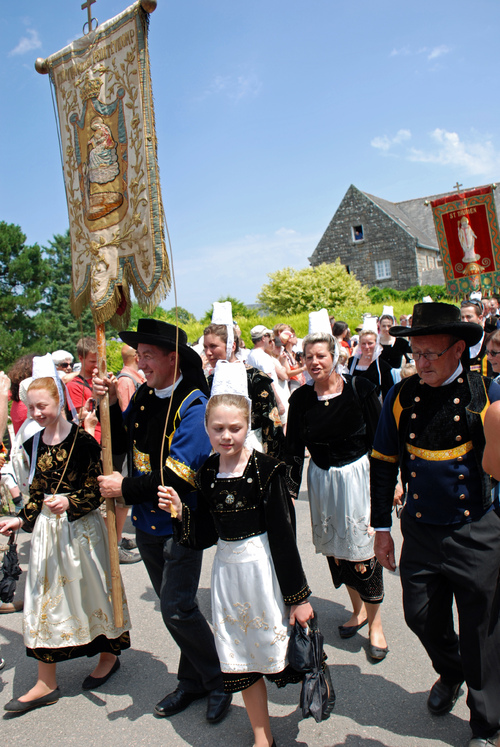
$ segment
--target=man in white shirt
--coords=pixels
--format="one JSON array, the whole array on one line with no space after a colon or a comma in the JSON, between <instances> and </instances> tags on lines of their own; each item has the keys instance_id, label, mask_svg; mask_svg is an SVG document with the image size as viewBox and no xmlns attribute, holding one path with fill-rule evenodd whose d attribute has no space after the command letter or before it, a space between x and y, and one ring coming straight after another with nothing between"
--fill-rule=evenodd
<instances>
[{"instance_id":1,"label":"man in white shirt","mask_svg":"<svg viewBox=\"0 0 500 747\"><path fill-rule=\"evenodd\" d=\"M246 365L253 367L265 373L270 376L273 382L272 386L275 396L280 416L284 413L285 409L278 394L277 387L277 375L275 365L272 357L266 351L270 343L274 333L263 325L257 325L250 330L250 333L254 347L250 352L246 360Z\"/></svg>"}]
</instances>

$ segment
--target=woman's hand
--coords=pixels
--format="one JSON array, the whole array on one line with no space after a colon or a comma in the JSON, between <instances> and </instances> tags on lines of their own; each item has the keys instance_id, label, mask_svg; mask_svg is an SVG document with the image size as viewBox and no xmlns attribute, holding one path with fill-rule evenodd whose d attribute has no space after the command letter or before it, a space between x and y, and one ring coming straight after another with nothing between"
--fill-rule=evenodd
<instances>
[{"instance_id":1,"label":"woman's hand","mask_svg":"<svg viewBox=\"0 0 500 747\"><path fill-rule=\"evenodd\" d=\"M22 521L20 517L13 517L0 520L0 534L5 535L10 535L14 531L19 529L22 525Z\"/></svg>"},{"instance_id":2,"label":"woman's hand","mask_svg":"<svg viewBox=\"0 0 500 747\"><path fill-rule=\"evenodd\" d=\"M56 495L49 496L44 499L44 504L47 505L51 512L56 515L61 515L68 509L69 505L69 501L67 497L61 494L54 494Z\"/></svg>"},{"instance_id":3,"label":"woman's hand","mask_svg":"<svg viewBox=\"0 0 500 747\"><path fill-rule=\"evenodd\" d=\"M310 603L306 602L301 604L291 606L290 612L289 623L293 626L297 620L303 628L306 628L308 620L314 617L314 611Z\"/></svg>"},{"instance_id":4,"label":"woman's hand","mask_svg":"<svg viewBox=\"0 0 500 747\"><path fill-rule=\"evenodd\" d=\"M172 488L168 486L158 486L158 504L160 509L165 511L171 513L172 517L181 520L182 518L182 503L176 491Z\"/></svg>"}]
</instances>

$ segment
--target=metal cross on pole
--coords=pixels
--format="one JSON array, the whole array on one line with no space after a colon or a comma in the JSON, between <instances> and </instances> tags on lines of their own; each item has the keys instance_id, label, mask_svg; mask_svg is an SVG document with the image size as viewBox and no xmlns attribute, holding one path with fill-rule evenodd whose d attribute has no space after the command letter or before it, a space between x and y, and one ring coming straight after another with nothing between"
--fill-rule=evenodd
<instances>
[{"instance_id":1,"label":"metal cross on pole","mask_svg":"<svg viewBox=\"0 0 500 747\"><path fill-rule=\"evenodd\" d=\"M83 31L88 23L88 29L87 34L92 31L92 20L97 20L92 18L91 4L95 4L96 0L86 0L81 6L81 10L87 10L88 19L85 25L84 23Z\"/></svg>"},{"instance_id":2,"label":"metal cross on pole","mask_svg":"<svg viewBox=\"0 0 500 747\"><path fill-rule=\"evenodd\" d=\"M457 193L460 192L460 189L463 185L458 182L458 179L456 183L454 186L454 187L457 191Z\"/></svg>"}]
</instances>

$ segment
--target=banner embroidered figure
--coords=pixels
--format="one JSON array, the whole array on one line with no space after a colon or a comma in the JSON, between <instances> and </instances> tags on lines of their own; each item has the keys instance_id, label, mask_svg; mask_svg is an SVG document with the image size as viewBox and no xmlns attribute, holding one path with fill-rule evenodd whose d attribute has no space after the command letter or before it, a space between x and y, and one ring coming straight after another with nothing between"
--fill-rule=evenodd
<instances>
[{"instance_id":1,"label":"banner embroidered figure","mask_svg":"<svg viewBox=\"0 0 500 747\"><path fill-rule=\"evenodd\" d=\"M109 320L120 329L127 328L130 305L130 285L142 308L151 313L170 290L170 274L164 235L164 221L157 161L155 128L147 40L149 14L145 12L138 1L114 18L104 23L45 60L56 95L64 165L64 175L69 215L73 272L72 307L77 317L89 303L96 325Z\"/></svg>"},{"instance_id":2,"label":"banner embroidered figure","mask_svg":"<svg viewBox=\"0 0 500 747\"><path fill-rule=\"evenodd\" d=\"M436 233L443 263L447 292L455 299L479 290L486 296L500 289L500 241L497 214L492 186L461 192L431 201Z\"/></svg>"}]
</instances>

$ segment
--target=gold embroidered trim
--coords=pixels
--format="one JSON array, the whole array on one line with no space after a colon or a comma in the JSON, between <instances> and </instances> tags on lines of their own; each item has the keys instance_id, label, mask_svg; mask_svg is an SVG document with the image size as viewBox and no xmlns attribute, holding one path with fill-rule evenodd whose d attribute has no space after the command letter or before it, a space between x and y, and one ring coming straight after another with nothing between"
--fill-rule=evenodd
<instances>
[{"instance_id":1,"label":"gold embroidered trim","mask_svg":"<svg viewBox=\"0 0 500 747\"><path fill-rule=\"evenodd\" d=\"M151 472L151 468L150 455L145 453L140 452L134 445L133 450L133 462L134 466L138 471L143 473L147 473Z\"/></svg>"},{"instance_id":2,"label":"gold embroidered trim","mask_svg":"<svg viewBox=\"0 0 500 747\"><path fill-rule=\"evenodd\" d=\"M186 481L195 488L195 471L183 463L174 459L169 456L166 461L165 466L167 467L177 475Z\"/></svg>"},{"instance_id":3,"label":"gold embroidered trim","mask_svg":"<svg viewBox=\"0 0 500 747\"><path fill-rule=\"evenodd\" d=\"M392 456L388 456L383 454L379 452L372 448L371 457L383 461L395 464L396 463L397 463L399 458L398 455Z\"/></svg>"},{"instance_id":4,"label":"gold embroidered trim","mask_svg":"<svg viewBox=\"0 0 500 747\"><path fill-rule=\"evenodd\" d=\"M427 461L445 461L455 459L466 454L473 449L472 440L452 449L433 451L418 448L406 443L406 448L408 452Z\"/></svg>"},{"instance_id":5,"label":"gold embroidered trim","mask_svg":"<svg viewBox=\"0 0 500 747\"><path fill-rule=\"evenodd\" d=\"M285 605L290 606L302 601L307 598L311 595L311 591L307 583L300 591L292 595L288 595L284 596Z\"/></svg>"}]
</instances>

